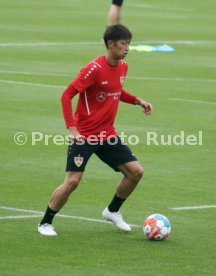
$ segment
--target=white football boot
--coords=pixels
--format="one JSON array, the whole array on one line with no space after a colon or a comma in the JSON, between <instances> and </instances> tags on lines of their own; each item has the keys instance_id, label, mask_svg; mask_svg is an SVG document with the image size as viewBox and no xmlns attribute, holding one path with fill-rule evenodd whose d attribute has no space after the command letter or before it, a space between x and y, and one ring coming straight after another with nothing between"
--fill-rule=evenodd
<instances>
[{"instance_id":1,"label":"white football boot","mask_svg":"<svg viewBox=\"0 0 216 276\"><path fill-rule=\"evenodd\" d=\"M102 214L105 219L112 222L117 228L124 231L129 232L131 231L131 229L130 225L126 223L123 219L121 214L119 213L121 212L111 212L107 209L109 208L107 207L103 210Z\"/></svg>"},{"instance_id":2,"label":"white football boot","mask_svg":"<svg viewBox=\"0 0 216 276\"><path fill-rule=\"evenodd\" d=\"M38 226L38 232L43 235L48 236L56 236L57 234L54 230L54 226L50 224L46 223L45 224L39 225Z\"/></svg>"}]
</instances>

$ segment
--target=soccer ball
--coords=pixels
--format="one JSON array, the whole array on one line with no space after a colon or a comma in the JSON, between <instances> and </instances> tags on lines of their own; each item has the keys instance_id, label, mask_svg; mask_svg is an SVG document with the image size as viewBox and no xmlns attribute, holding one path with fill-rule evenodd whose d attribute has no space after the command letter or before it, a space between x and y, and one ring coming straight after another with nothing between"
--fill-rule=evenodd
<instances>
[{"instance_id":1,"label":"soccer ball","mask_svg":"<svg viewBox=\"0 0 216 276\"><path fill-rule=\"evenodd\" d=\"M151 215L147 218L144 221L143 231L146 237L150 240L155 240L157 241L164 240L167 238L171 231L171 225L168 219L168 218L163 215L159 214L154 214L152 215Z\"/></svg>"}]
</instances>

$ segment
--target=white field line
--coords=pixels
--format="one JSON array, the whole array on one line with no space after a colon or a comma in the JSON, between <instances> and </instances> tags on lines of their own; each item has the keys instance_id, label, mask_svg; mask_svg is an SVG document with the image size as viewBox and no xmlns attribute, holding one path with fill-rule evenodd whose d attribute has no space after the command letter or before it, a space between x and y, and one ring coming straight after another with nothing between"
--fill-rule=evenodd
<instances>
[{"instance_id":1,"label":"white field line","mask_svg":"<svg viewBox=\"0 0 216 276\"><path fill-rule=\"evenodd\" d=\"M184 45L215 45L216 43L216 41L214 40L196 40L198 41L192 40L148 40L146 41L132 41L132 44L130 45L139 44L143 45L150 44L155 44L153 45L162 44L167 44Z\"/></svg>"},{"instance_id":2,"label":"white field line","mask_svg":"<svg viewBox=\"0 0 216 276\"><path fill-rule=\"evenodd\" d=\"M39 83L23 82L18 81L6 80L0 79L1 84L2 83L13 84L23 85L32 86L44 87L55 88L59 88L63 89L61 88L65 89L67 87L63 86L56 85L44 84Z\"/></svg>"},{"instance_id":3,"label":"white field line","mask_svg":"<svg viewBox=\"0 0 216 276\"><path fill-rule=\"evenodd\" d=\"M25 209L21 209L17 208L4 206L0 206L0 209L4 210L8 210L15 211L19 212L32 213L39 215L45 214L44 213L44 212L32 210Z\"/></svg>"},{"instance_id":4,"label":"white field line","mask_svg":"<svg viewBox=\"0 0 216 276\"><path fill-rule=\"evenodd\" d=\"M57 214L56 216L65 218L69 218L78 220L94 222L109 224L111 223L111 222L104 220L97 219L93 218L82 217L80 216L76 216L61 214ZM44 214L44 212L32 210L16 208L3 206L0 206L0 209L7 210L9 210L18 212L22 212L36 214L38 215L31 216L32 218L40 216L39 217ZM133 224L129 224L133 227L141 227L141 226ZM30 219L30 216L20 216L20 218L25 218L29 217ZM11 216L5 216L6 219L7 217L11 219ZM16 218L18 218L18 216L14 216L14 220ZM0 217L2 219L3 219L3 215L2 217Z\"/></svg>"},{"instance_id":5,"label":"white field line","mask_svg":"<svg viewBox=\"0 0 216 276\"><path fill-rule=\"evenodd\" d=\"M56 73L52 73L36 72L24 71L20 71L4 70L0 70L0 74L13 74L28 75L32 75L47 76L52 76L50 77L62 76L67 77L72 75L68 73L69 74Z\"/></svg>"},{"instance_id":6,"label":"white field line","mask_svg":"<svg viewBox=\"0 0 216 276\"><path fill-rule=\"evenodd\" d=\"M178 78L172 77L174 78L162 77L157 77L139 76L127 76L127 79L138 80L150 80L175 81L180 81L180 82L184 81L205 82L216 82L216 79L198 79L182 78ZM75 77L76 74L78 74L78 72L75 74L52 73L38 72L22 71L1 70L0 70L0 74L10 74L29 75L50 76L53 77L59 76L66 77L71 76L71 78ZM7 80L2 80L4 79L0 80L0 81L4 82L11 82L13 81ZM20 84L27 83L25 82L20 82ZM39 84L42 85L44 84Z\"/></svg>"},{"instance_id":7,"label":"white field line","mask_svg":"<svg viewBox=\"0 0 216 276\"><path fill-rule=\"evenodd\" d=\"M212 79L186 79L170 78L166 78L160 77L162 78L152 77L128 77L128 79L135 80L158 81L179 81L186 82L184 81L207 82L216 82L216 80ZM57 85L45 84L39 83L25 82L10 80L0 79L1 84L2 83L11 84L21 85L32 86L41 87L58 88L64 89L66 88L65 86ZM173 100L175 98L169 98Z\"/></svg>"},{"instance_id":8,"label":"white field line","mask_svg":"<svg viewBox=\"0 0 216 276\"><path fill-rule=\"evenodd\" d=\"M153 80L156 81L154 80L163 81L175 81L184 82L186 81L193 82L191 81L196 82L216 82L216 79L198 79L182 78L177 78L173 77L175 78L169 77L171 78L165 77L138 77L128 76L127 79L140 80L148 80L146 81L151 80L149 81Z\"/></svg>"},{"instance_id":9,"label":"white field line","mask_svg":"<svg viewBox=\"0 0 216 276\"><path fill-rule=\"evenodd\" d=\"M139 4L127 3L127 6L136 8L153 9L159 9L161 12L161 10L168 11L182 11L186 12L190 11L189 9L177 8L171 7L167 7L163 5L159 5L143 4Z\"/></svg>"},{"instance_id":10,"label":"white field line","mask_svg":"<svg viewBox=\"0 0 216 276\"><path fill-rule=\"evenodd\" d=\"M103 45L102 41L95 42L97 41L82 41L62 42L49 42L43 41L45 42L10 42L0 43L0 47L36 47L43 46L41 47L50 46L74 46L78 47L83 46L87 46L91 45L94 46ZM168 44L187 45L215 45L216 41L210 40L200 40L196 41L190 40L150 40L146 41L133 41L132 45L137 44Z\"/></svg>"},{"instance_id":11,"label":"white field line","mask_svg":"<svg viewBox=\"0 0 216 276\"><path fill-rule=\"evenodd\" d=\"M139 76L133 77L135 76L127 76L127 79L138 80L152 80L173 81L186 81L205 82L216 82L216 79L201 79L179 78L157 77ZM32 75L47 76L51 76L55 77L58 76L69 77L67 76L75 77L75 74L73 75L74 74L52 73L38 72L22 71L1 70L0 70L0 74L13 74L28 75ZM2 81L4 81L3 79ZM7 81L6 79L5 81Z\"/></svg>"},{"instance_id":12,"label":"white field line","mask_svg":"<svg viewBox=\"0 0 216 276\"><path fill-rule=\"evenodd\" d=\"M201 104L216 105L216 102L203 101L199 100L186 99L180 98L168 98L169 100L181 102L196 103Z\"/></svg>"},{"instance_id":13,"label":"white field line","mask_svg":"<svg viewBox=\"0 0 216 276\"><path fill-rule=\"evenodd\" d=\"M41 217L41 215L19 215L15 216L0 216L0 220L3 219L19 219L30 218Z\"/></svg>"},{"instance_id":14,"label":"white field line","mask_svg":"<svg viewBox=\"0 0 216 276\"><path fill-rule=\"evenodd\" d=\"M79 47L83 45L85 46L88 45L103 45L103 42L101 41L96 42L94 41L77 41L72 42L12 42L0 43L0 47L30 47L47 46L79 46Z\"/></svg>"},{"instance_id":15,"label":"white field line","mask_svg":"<svg viewBox=\"0 0 216 276\"><path fill-rule=\"evenodd\" d=\"M204 205L200 206L193 206L181 207L177 207L172 208L170 209L178 211L185 210L192 210L203 209L216 208L216 205Z\"/></svg>"}]
</instances>

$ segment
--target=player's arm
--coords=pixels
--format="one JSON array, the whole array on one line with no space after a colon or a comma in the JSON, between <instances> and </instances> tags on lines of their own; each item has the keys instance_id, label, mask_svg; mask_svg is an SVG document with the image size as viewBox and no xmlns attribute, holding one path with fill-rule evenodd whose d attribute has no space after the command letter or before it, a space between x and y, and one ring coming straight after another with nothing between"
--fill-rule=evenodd
<instances>
[{"instance_id":1,"label":"player's arm","mask_svg":"<svg viewBox=\"0 0 216 276\"><path fill-rule=\"evenodd\" d=\"M79 92L74 88L73 84L70 84L65 90L62 95L61 100L63 113L66 125L69 131L69 139L74 140L80 140L82 137L80 133L78 131L75 125L75 122L73 117L72 106L72 101L73 97Z\"/></svg>"},{"instance_id":2,"label":"player's arm","mask_svg":"<svg viewBox=\"0 0 216 276\"><path fill-rule=\"evenodd\" d=\"M121 7L123 3L123 0L112 0L112 2L108 15L108 20L107 25L110 26L117 24L121 24L122 19L121 16Z\"/></svg>"},{"instance_id":3,"label":"player's arm","mask_svg":"<svg viewBox=\"0 0 216 276\"><path fill-rule=\"evenodd\" d=\"M128 92L123 89L122 88L120 99L120 101L131 104L135 104L134 105L136 104L137 97L132 94Z\"/></svg>"},{"instance_id":4,"label":"player's arm","mask_svg":"<svg viewBox=\"0 0 216 276\"><path fill-rule=\"evenodd\" d=\"M144 107L144 113L147 115L151 114L153 110L152 104L149 103L144 100L139 98L128 92L122 89L121 97L120 100L127 103L136 105L140 105L143 109Z\"/></svg>"},{"instance_id":5,"label":"player's arm","mask_svg":"<svg viewBox=\"0 0 216 276\"><path fill-rule=\"evenodd\" d=\"M151 103L145 101L145 100L138 98L137 98L135 103L136 105L140 105L144 110L144 114L147 115L148 115L152 114L153 110L153 107Z\"/></svg>"},{"instance_id":6,"label":"player's arm","mask_svg":"<svg viewBox=\"0 0 216 276\"><path fill-rule=\"evenodd\" d=\"M91 86L92 86L95 81L96 77L97 66L92 63L88 63L85 67L81 69L80 73L78 75L66 89L63 93L61 99L63 112L66 125L66 126L69 130L69 138L74 140L78 140L82 139L82 135L79 132L76 127L76 124L73 117L72 106L72 100L74 96L78 93L82 94L85 91Z\"/></svg>"},{"instance_id":7,"label":"player's arm","mask_svg":"<svg viewBox=\"0 0 216 276\"><path fill-rule=\"evenodd\" d=\"M67 128L76 126L75 125L75 122L73 117L72 108L72 100L73 98L78 92L71 83L65 90L62 94L61 99L63 113L65 121L66 126Z\"/></svg>"}]
</instances>

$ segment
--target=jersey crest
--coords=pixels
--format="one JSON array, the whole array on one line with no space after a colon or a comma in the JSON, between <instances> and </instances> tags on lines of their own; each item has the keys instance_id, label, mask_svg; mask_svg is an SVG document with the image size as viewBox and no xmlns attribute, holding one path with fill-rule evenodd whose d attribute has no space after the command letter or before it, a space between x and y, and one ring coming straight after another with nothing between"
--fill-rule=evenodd
<instances>
[{"instance_id":1,"label":"jersey crest","mask_svg":"<svg viewBox=\"0 0 216 276\"><path fill-rule=\"evenodd\" d=\"M125 76L120 76L120 82L123 87L123 85L125 80Z\"/></svg>"}]
</instances>

